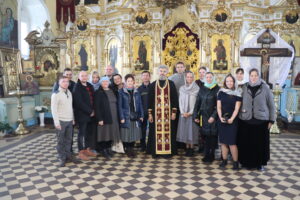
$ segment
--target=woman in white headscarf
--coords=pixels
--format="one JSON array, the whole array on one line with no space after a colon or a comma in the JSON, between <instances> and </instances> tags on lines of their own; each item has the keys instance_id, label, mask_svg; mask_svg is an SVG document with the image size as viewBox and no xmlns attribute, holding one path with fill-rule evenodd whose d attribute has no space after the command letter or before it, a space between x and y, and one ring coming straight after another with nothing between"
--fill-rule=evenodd
<instances>
[{"instance_id":1,"label":"woman in white headscarf","mask_svg":"<svg viewBox=\"0 0 300 200\"><path fill-rule=\"evenodd\" d=\"M98 72L97 71L93 71L90 76L89 79L89 83L92 84L92 85L94 89L94 91L97 91L99 88L101 84L100 83L100 77Z\"/></svg>"},{"instance_id":2,"label":"woman in white headscarf","mask_svg":"<svg viewBox=\"0 0 300 200\"><path fill-rule=\"evenodd\" d=\"M186 143L186 156L193 156L194 151L193 146L194 148L194 144L198 144L198 139L199 129L198 125L194 122L193 117L194 106L196 102L197 96L199 91L199 87L194 81L194 74L191 72L186 72L185 77L185 85L181 86L179 90L179 102L180 114L177 133L177 141L180 142Z\"/></svg>"},{"instance_id":3,"label":"woman in white headscarf","mask_svg":"<svg viewBox=\"0 0 300 200\"><path fill-rule=\"evenodd\" d=\"M242 104L239 115L240 121L238 131L238 140L239 160L243 167L250 168L256 168L263 171L265 166L270 158L270 141L269 130L271 126L275 121L275 110L273 94L268 85L265 81L261 79L259 71L255 68L252 68L249 73L249 82L245 84L242 88Z\"/></svg>"},{"instance_id":4,"label":"woman in white headscarf","mask_svg":"<svg viewBox=\"0 0 300 200\"><path fill-rule=\"evenodd\" d=\"M222 162L219 166L224 169L227 164L227 160L229 148L233 158L233 170L239 170L238 159L238 152L236 143L238 123L238 115L242 100L241 96L241 92L238 88L235 78L230 74L225 77L224 82L223 88L220 89L218 94L217 101L217 110L219 118L217 124L219 137L219 141L221 145Z\"/></svg>"}]
</instances>

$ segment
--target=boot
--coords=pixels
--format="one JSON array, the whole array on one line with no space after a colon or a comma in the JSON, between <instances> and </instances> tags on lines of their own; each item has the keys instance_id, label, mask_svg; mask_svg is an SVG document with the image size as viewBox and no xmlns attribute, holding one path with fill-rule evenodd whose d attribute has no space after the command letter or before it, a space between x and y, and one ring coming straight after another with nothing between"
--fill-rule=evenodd
<instances>
[{"instance_id":1,"label":"boot","mask_svg":"<svg viewBox=\"0 0 300 200\"><path fill-rule=\"evenodd\" d=\"M210 162L209 159L210 161L209 156L207 153L204 157L203 159L202 157L202 161L205 163Z\"/></svg>"},{"instance_id":2,"label":"boot","mask_svg":"<svg viewBox=\"0 0 300 200\"><path fill-rule=\"evenodd\" d=\"M186 151L185 156L189 157L190 155L190 148L186 148Z\"/></svg>"},{"instance_id":3,"label":"boot","mask_svg":"<svg viewBox=\"0 0 300 200\"><path fill-rule=\"evenodd\" d=\"M239 165L238 161L233 161L233 168L231 169L235 170L239 170Z\"/></svg>"},{"instance_id":4,"label":"boot","mask_svg":"<svg viewBox=\"0 0 300 200\"><path fill-rule=\"evenodd\" d=\"M132 149L132 155L131 153L132 158L136 158L137 156L136 152Z\"/></svg>"},{"instance_id":5,"label":"boot","mask_svg":"<svg viewBox=\"0 0 300 200\"><path fill-rule=\"evenodd\" d=\"M127 157L131 157L130 147L126 147L125 150L125 154L126 152Z\"/></svg>"},{"instance_id":6,"label":"boot","mask_svg":"<svg viewBox=\"0 0 300 200\"><path fill-rule=\"evenodd\" d=\"M111 148L108 148L107 151L111 158L112 157L114 156L114 153Z\"/></svg>"},{"instance_id":7,"label":"boot","mask_svg":"<svg viewBox=\"0 0 300 200\"><path fill-rule=\"evenodd\" d=\"M218 166L221 168L225 168L227 164L227 160L222 160L221 164Z\"/></svg>"},{"instance_id":8,"label":"boot","mask_svg":"<svg viewBox=\"0 0 300 200\"><path fill-rule=\"evenodd\" d=\"M65 167L66 161L67 160L60 159L59 162L59 167Z\"/></svg>"},{"instance_id":9,"label":"boot","mask_svg":"<svg viewBox=\"0 0 300 200\"><path fill-rule=\"evenodd\" d=\"M215 150L211 150L210 154L209 155L209 161L212 162L215 160Z\"/></svg>"},{"instance_id":10,"label":"boot","mask_svg":"<svg viewBox=\"0 0 300 200\"><path fill-rule=\"evenodd\" d=\"M101 152L101 154L102 154L104 158L109 159L110 159L110 157L107 151L107 149L103 149Z\"/></svg>"},{"instance_id":11,"label":"boot","mask_svg":"<svg viewBox=\"0 0 300 200\"><path fill-rule=\"evenodd\" d=\"M193 157L194 155L194 149L192 148L190 148L190 157Z\"/></svg>"}]
</instances>

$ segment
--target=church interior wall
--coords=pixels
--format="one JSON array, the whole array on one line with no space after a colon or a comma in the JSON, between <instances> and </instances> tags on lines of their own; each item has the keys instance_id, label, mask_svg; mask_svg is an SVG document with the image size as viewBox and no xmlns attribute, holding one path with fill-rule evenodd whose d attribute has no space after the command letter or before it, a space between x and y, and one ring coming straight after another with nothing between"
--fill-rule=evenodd
<instances>
[{"instance_id":1,"label":"church interior wall","mask_svg":"<svg viewBox=\"0 0 300 200\"><path fill-rule=\"evenodd\" d=\"M89 71L94 70L98 70L102 76L104 73L104 67L110 63L109 43L114 39L119 40L118 53L118 71L123 75L130 73L138 74L139 72L135 70L136 63L136 56L134 59L134 47L133 41L138 36L149 36L151 41L151 46L148 52L151 51L150 65L153 80L157 78L156 71L158 65L163 64L162 43L165 34L180 22L184 22L192 31L198 35L200 40L199 51L199 61L198 65L205 66L212 70L212 63L214 51L212 44L217 44L214 40L216 34L228 36L230 41L226 48L231 48L227 54L229 61L229 70L217 72L218 81L220 82L228 72L233 73L236 68L239 67L239 53L240 45L244 44L252 38L262 29L269 27L280 35L285 41L293 40L296 48L296 56L300 56L300 25L299 21L294 25L290 25L284 22L284 15L287 10L295 9L299 12L299 8L289 3L285 0L269 0L261 1L257 0L253 1L241 0L231 1L215 0L211 1L195 0L191 1L174 9L167 9L157 6L154 1L120 0L114 0L109 3L105 0L99 0L98 4L84 6L83 1L76 6L77 20L74 24L70 22L65 26L62 22L59 26L56 20L56 1L50 0L34 0L42 3L42 5L46 10L44 14L45 18L51 23L50 27L55 37L59 38L57 45L61 45L60 58L61 62L58 71L62 72L64 68L69 67L74 68L74 80L76 80L80 62L80 56L78 55L80 44L85 43L88 56ZM35 30L41 32L44 23L34 21L35 13L26 6L23 10L19 9L19 14L20 23L27 23L28 32ZM216 22L212 13L216 10L221 8L228 11L228 19L223 23ZM145 24L138 24L135 19L137 15L141 10L147 13L149 18ZM78 31L76 23L83 19L87 21L87 29L84 31ZM28 46L23 43L27 48L23 56L27 59L30 55ZM29 0L18 0L19 7L24 3ZM43 90L46 93L50 91L51 87L44 87ZM43 100L36 100L38 104L43 104ZM290 31L293 26L295 30ZM20 37L25 38L24 34Z\"/></svg>"}]
</instances>

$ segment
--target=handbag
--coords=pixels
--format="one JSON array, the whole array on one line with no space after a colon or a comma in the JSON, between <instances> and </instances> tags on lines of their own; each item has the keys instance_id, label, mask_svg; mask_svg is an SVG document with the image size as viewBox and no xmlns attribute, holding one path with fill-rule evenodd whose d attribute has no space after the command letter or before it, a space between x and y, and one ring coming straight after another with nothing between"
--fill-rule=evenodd
<instances>
[{"instance_id":1,"label":"handbag","mask_svg":"<svg viewBox=\"0 0 300 200\"><path fill-rule=\"evenodd\" d=\"M112 146L112 151L119 153L125 153L123 146L123 143L120 141L116 142L114 142Z\"/></svg>"},{"instance_id":2,"label":"handbag","mask_svg":"<svg viewBox=\"0 0 300 200\"><path fill-rule=\"evenodd\" d=\"M130 120L133 121L138 121L139 117L138 118L138 113L134 111L135 112L130 112Z\"/></svg>"}]
</instances>

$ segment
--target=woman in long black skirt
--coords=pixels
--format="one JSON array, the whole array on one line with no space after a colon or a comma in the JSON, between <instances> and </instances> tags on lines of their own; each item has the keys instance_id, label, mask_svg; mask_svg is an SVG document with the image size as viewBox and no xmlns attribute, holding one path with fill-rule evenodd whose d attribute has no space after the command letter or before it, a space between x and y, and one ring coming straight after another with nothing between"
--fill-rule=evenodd
<instances>
[{"instance_id":1,"label":"woman in long black skirt","mask_svg":"<svg viewBox=\"0 0 300 200\"><path fill-rule=\"evenodd\" d=\"M110 81L108 77L102 77L100 80L101 87L97 91L95 95L95 111L96 117L98 124L98 131L97 136L98 146L101 153L104 157L108 159L113 157L113 153L111 149L112 142L116 143L117 142L121 141L120 136L119 124L118 111L117 98L113 90L109 88Z\"/></svg>"},{"instance_id":2,"label":"woman in long black skirt","mask_svg":"<svg viewBox=\"0 0 300 200\"><path fill-rule=\"evenodd\" d=\"M238 133L238 138L239 160L243 167L250 168L248 169L255 168L259 170L264 170L264 166L266 165L270 158L270 145L269 130L272 124L275 120L275 109L273 95L269 87L259 76L259 71L256 69L251 69L249 73L249 82L243 86L242 105L239 115L240 121Z\"/></svg>"}]
</instances>

